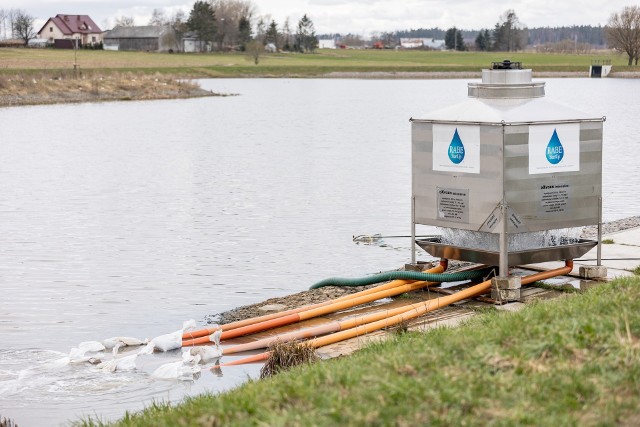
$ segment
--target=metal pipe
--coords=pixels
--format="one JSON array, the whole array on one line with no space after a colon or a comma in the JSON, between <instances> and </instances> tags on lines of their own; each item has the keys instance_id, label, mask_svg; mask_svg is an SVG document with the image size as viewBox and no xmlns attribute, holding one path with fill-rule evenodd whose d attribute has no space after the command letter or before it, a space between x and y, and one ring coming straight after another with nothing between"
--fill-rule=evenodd
<instances>
[{"instance_id":1,"label":"metal pipe","mask_svg":"<svg viewBox=\"0 0 640 427\"><path fill-rule=\"evenodd\" d=\"M602 230L603 226L602 221L602 197L599 197L598 202L598 210L599 208L598 217L598 234L597 241L598 239L597 250L597 266L601 266L602 264L601 248L602 244Z\"/></svg>"},{"instance_id":2,"label":"metal pipe","mask_svg":"<svg viewBox=\"0 0 640 427\"><path fill-rule=\"evenodd\" d=\"M500 234L500 244L499 273L499 277L507 277L508 275L508 210L507 205L503 202L501 206L501 214L502 228Z\"/></svg>"},{"instance_id":3,"label":"metal pipe","mask_svg":"<svg viewBox=\"0 0 640 427\"><path fill-rule=\"evenodd\" d=\"M411 264L414 265L416 264L416 232L415 209L415 196L412 196L411 201Z\"/></svg>"}]
</instances>

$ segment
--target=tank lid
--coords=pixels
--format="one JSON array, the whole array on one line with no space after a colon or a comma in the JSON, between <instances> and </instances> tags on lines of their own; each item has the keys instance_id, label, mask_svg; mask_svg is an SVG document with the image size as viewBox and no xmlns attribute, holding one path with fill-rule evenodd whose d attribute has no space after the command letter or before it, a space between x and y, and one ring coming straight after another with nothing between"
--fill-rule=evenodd
<instances>
[{"instance_id":1,"label":"tank lid","mask_svg":"<svg viewBox=\"0 0 640 427\"><path fill-rule=\"evenodd\" d=\"M531 69L522 69L522 62L513 62L507 59L501 62L493 62L490 69L482 69L482 83L468 83L468 96L477 98L494 99L525 99L541 97L545 96L544 86L544 82L532 82L532 73Z\"/></svg>"}]
</instances>

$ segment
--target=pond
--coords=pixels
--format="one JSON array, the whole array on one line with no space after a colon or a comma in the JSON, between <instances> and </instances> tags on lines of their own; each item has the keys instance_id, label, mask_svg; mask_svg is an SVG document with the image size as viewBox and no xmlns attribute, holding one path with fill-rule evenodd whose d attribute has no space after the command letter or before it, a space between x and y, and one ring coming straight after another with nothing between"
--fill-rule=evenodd
<instances>
[{"instance_id":1,"label":"pond","mask_svg":"<svg viewBox=\"0 0 640 427\"><path fill-rule=\"evenodd\" d=\"M273 297L301 291L326 276L358 276L399 267L411 259L409 238L385 238L386 245L356 245L351 238L355 235L407 236L410 231L410 117L463 100L467 97L466 80L417 80L223 79L201 81L206 88L239 96L181 100L0 108L0 216L0 276L3 302L0 309L0 414L24 425L61 424L90 414L109 421L158 400L177 402L187 395L225 390L257 375L260 366L252 365L224 369L221 376L206 370L193 382L153 381L148 374L160 364L178 357L174 352L147 359L136 372L107 374L86 366L61 366L54 363L80 342L120 335L149 338L181 328L182 321L193 318L201 325L206 316ZM612 220L640 214L640 200L632 190L640 181L640 168L634 156L638 142L635 123L640 114L640 80L604 79L547 79L547 97L599 115L606 115L604 161L604 218Z\"/></svg>"}]
</instances>

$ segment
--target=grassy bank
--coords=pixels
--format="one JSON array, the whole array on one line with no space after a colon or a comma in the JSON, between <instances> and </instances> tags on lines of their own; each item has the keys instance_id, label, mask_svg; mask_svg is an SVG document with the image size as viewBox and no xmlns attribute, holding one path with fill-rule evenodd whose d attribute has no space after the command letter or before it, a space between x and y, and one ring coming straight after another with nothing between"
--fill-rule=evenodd
<instances>
[{"instance_id":1,"label":"grassy bank","mask_svg":"<svg viewBox=\"0 0 640 427\"><path fill-rule=\"evenodd\" d=\"M198 84L158 73L152 74L129 72L115 72L103 73L96 71L88 75L79 76L71 71L52 70L47 72L35 72L27 73L21 72L11 75L0 75L0 107L30 105L88 102L134 100L146 100L188 98L217 95L211 92L201 89Z\"/></svg>"},{"instance_id":2,"label":"grassy bank","mask_svg":"<svg viewBox=\"0 0 640 427\"><path fill-rule=\"evenodd\" d=\"M158 405L139 414L127 416L117 424L127 426L147 425L152 426L197 425L209 426L286 425L554 425L637 425L640 419L640 277L622 279L593 289L586 293L534 304L517 313L506 313L493 310L475 317L464 326L454 329L439 329L426 333L405 333L385 343L374 345L348 358L326 361L289 371L267 380L251 382L222 395L193 398L176 407Z\"/></svg>"},{"instance_id":3,"label":"grassy bank","mask_svg":"<svg viewBox=\"0 0 640 427\"><path fill-rule=\"evenodd\" d=\"M560 72L587 72L593 59L611 60L615 71L639 71L640 67L627 67L626 58L609 51L597 52L588 55L490 52L450 52L403 50L321 50L313 54L299 54L287 53L262 55L259 64L255 65L252 58L240 53L181 54L80 50L75 53L71 50L39 49L0 49L0 74L52 70L71 69L76 62L82 73L97 70L129 71L133 69L150 73L176 74L187 77L297 76L302 77L323 75L332 72L476 72L489 66L492 61L500 61L506 58L521 62L535 71Z\"/></svg>"},{"instance_id":4,"label":"grassy bank","mask_svg":"<svg viewBox=\"0 0 640 427\"><path fill-rule=\"evenodd\" d=\"M607 51L586 55L570 55L523 53L454 52L394 50L321 50L313 54L263 54L258 65L253 64L253 59L241 53L180 54L86 50L36 49L4 49L0 50L0 107L38 104L119 100L167 99L212 95L177 80L183 79L227 77L296 77L415 78L478 77L481 69L489 67L491 62L508 58L514 61L520 61L534 72L586 76L592 59L609 60L614 64L614 72L621 72L628 76L640 76L640 67L627 67L625 58Z\"/></svg>"}]
</instances>

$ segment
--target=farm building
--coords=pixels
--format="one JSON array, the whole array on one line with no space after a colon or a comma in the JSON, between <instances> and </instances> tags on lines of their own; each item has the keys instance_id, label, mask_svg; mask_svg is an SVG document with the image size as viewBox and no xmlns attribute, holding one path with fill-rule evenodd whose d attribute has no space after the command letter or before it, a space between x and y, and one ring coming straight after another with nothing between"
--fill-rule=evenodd
<instances>
[{"instance_id":1,"label":"farm building","mask_svg":"<svg viewBox=\"0 0 640 427\"><path fill-rule=\"evenodd\" d=\"M180 44L176 33L171 26L142 26L128 27L118 26L104 35L104 50L133 51L167 52L180 50Z\"/></svg>"},{"instance_id":2,"label":"farm building","mask_svg":"<svg viewBox=\"0 0 640 427\"><path fill-rule=\"evenodd\" d=\"M191 52L211 52L211 42L206 42L200 39L197 32L190 31L183 34L182 41L182 50L187 53Z\"/></svg>"},{"instance_id":3,"label":"farm building","mask_svg":"<svg viewBox=\"0 0 640 427\"><path fill-rule=\"evenodd\" d=\"M443 50L445 47L445 41L437 39L429 38L400 38L400 46L407 49L426 48L437 50Z\"/></svg>"},{"instance_id":4,"label":"farm building","mask_svg":"<svg viewBox=\"0 0 640 427\"><path fill-rule=\"evenodd\" d=\"M99 44L102 40L103 32L88 15L73 15L59 14L54 17L49 18L37 34L37 38L42 39L46 39L49 43L61 48L71 48L79 46L92 45Z\"/></svg>"},{"instance_id":5,"label":"farm building","mask_svg":"<svg viewBox=\"0 0 640 427\"><path fill-rule=\"evenodd\" d=\"M336 43L334 39L319 39L318 42L318 48L323 49L336 49Z\"/></svg>"}]
</instances>

